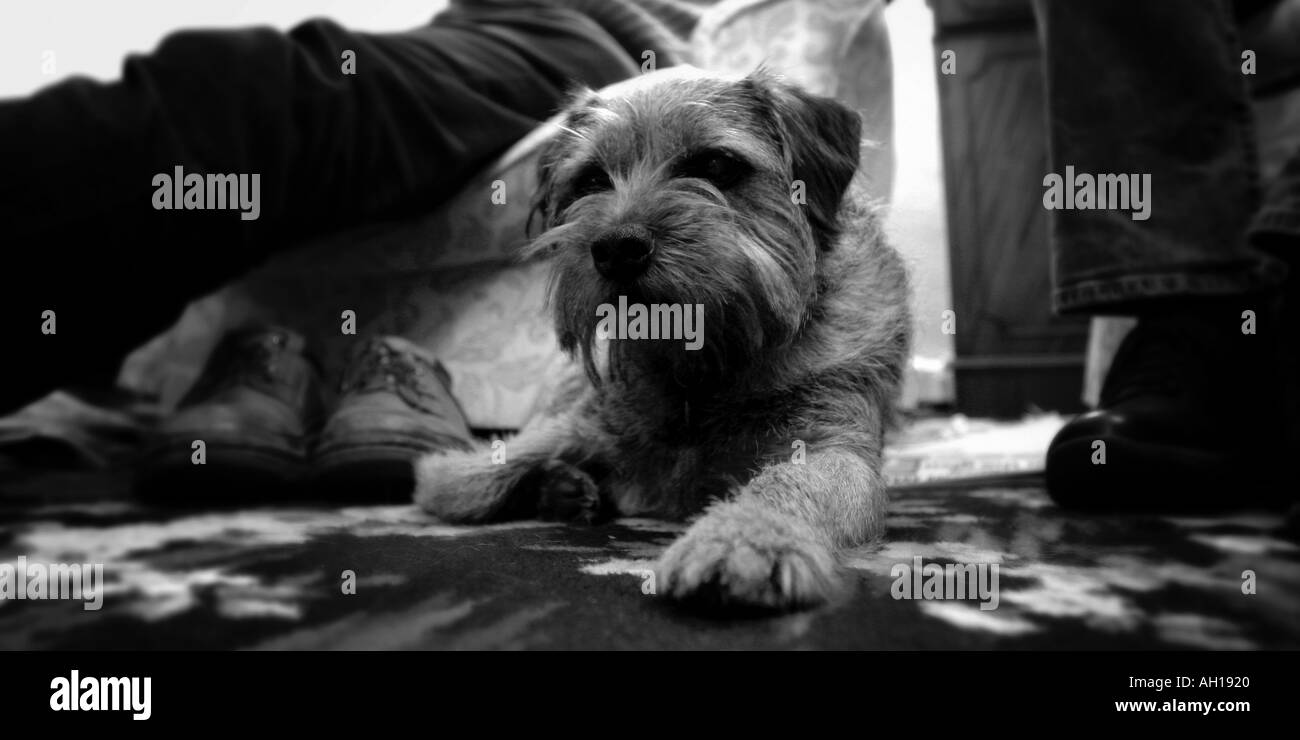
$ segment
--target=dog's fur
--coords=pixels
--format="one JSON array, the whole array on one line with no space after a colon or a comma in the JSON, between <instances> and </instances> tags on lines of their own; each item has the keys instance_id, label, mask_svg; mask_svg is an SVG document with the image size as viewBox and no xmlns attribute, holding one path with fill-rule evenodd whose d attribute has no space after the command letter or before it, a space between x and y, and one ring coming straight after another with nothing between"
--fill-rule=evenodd
<instances>
[{"instance_id":1,"label":"dog's fur","mask_svg":"<svg viewBox=\"0 0 1300 740\"><path fill-rule=\"evenodd\" d=\"M559 134L541 153L538 211L546 230L529 249L554 255L552 302L559 339L582 366L508 446L505 464L493 464L490 451L435 453L417 463L417 502L446 521L481 522L534 516L592 521L606 515L699 516L657 564L659 592L678 599L754 607L790 608L823 602L838 592L837 550L866 542L882 531L886 495L880 472L883 436L909 347L906 274L856 183L861 129L856 114L832 100L816 97L760 71L737 81L698 73L652 76L601 94L584 90L569 105ZM681 340L596 340L597 306L622 296L635 303L704 304L704 347L688 352ZM600 276L593 264L592 241L627 226L648 230L655 244L649 267L635 282L619 284ZM704 177L697 163L727 152L725 178ZM807 203L795 203L792 182L803 181Z\"/></svg>"}]
</instances>

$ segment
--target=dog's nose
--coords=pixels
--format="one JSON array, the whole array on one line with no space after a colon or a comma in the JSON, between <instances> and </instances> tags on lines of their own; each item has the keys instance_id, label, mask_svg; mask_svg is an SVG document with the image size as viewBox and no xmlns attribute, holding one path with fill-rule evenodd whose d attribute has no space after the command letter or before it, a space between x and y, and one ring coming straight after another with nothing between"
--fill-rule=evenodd
<instances>
[{"instance_id":1,"label":"dog's nose","mask_svg":"<svg viewBox=\"0 0 1300 740\"><path fill-rule=\"evenodd\" d=\"M605 234L592 243L591 252L596 269L600 274L608 279L618 282L630 281L643 273L649 264L654 251L653 238L648 229L643 226L634 225L621 227Z\"/></svg>"}]
</instances>

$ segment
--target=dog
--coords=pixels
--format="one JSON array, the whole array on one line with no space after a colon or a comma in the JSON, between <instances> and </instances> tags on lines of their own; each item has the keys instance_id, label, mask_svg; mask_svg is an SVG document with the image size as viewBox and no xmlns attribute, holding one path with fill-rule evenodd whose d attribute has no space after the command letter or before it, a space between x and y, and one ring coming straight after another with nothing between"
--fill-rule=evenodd
<instances>
[{"instance_id":1,"label":"dog","mask_svg":"<svg viewBox=\"0 0 1300 740\"><path fill-rule=\"evenodd\" d=\"M618 515L695 520L656 563L657 593L680 602L727 608L791 610L825 603L845 593L837 553L877 538L883 529L887 493L881 475L882 442L910 348L909 285L901 259L885 242L858 169L861 123L856 113L832 99L815 96L763 70L735 79L695 71L652 74L599 93L582 89L563 110L558 134L541 150L535 213L545 229L525 250L554 260L550 299L560 346L575 360L573 373L554 390L544 407L508 444L505 459L494 460L489 449L431 454L416 462L416 502L445 521L471 523L532 517L591 522ZM703 317L702 339L694 351L680 337L620 338L601 328L601 308L620 304L679 307Z\"/></svg>"}]
</instances>

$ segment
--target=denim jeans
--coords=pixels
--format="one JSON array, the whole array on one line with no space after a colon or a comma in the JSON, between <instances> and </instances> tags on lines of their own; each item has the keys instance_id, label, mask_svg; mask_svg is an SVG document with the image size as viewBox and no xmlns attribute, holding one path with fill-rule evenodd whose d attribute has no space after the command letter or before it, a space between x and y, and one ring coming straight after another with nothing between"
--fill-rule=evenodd
<instances>
[{"instance_id":1,"label":"denim jeans","mask_svg":"<svg viewBox=\"0 0 1300 740\"><path fill-rule=\"evenodd\" d=\"M451 8L424 27L401 34L354 33L323 19L290 30L188 31L171 35L151 54L127 58L121 80L107 85L77 78L53 85L25 99L0 101L0 221L5 247L0 277L0 337L4 337L0 414L69 383L110 383L125 353L174 322L186 303L240 275L273 253L329 230L426 212L455 192L467 178L548 117L575 83L598 87L636 74L639 64L606 31L585 16L568 10L527 6L508 8ZM187 173L259 173L260 215L245 221L233 211L154 210L152 178L179 166ZM55 310L55 334L41 333L45 310ZM354 52L355 74L343 75L344 51Z\"/></svg>"},{"instance_id":2,"label":"denim jeans","mask_svg":"<svg viewBox=\"0 0 1300 740\"><path fill-rule=\"evenodd\" d=\"M1149 218L1136 221L1128 209L1051 209L1054 280L1053 306L1060 313L1136 314L1167 299L1263 292L1277 287L1287 274L1284 263L1259 248L1260 235L1300 237L1300 164L1294 158L1264 198L1258 178L1252 117L1242 54L1230 5L1220 0L1165 2L1158 0L1034 0L1046 63L1051 171L1063 176L1070 165L1075 173L1150 175Z\"/></svg>"}]
</instances>

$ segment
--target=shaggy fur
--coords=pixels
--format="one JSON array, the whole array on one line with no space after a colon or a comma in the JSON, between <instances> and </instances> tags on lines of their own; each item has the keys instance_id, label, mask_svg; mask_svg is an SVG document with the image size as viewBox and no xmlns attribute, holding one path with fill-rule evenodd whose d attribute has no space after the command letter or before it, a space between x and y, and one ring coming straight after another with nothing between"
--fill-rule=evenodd
<instances>
[{"instance_id":1,"label":"shaggy fur","mask_svg":"<svg viewBox=\"0 0 1300 740\"><path fill-rule=\"evenodd\" d=\"M416 499L425 509L450 522L482 522L534 516L591 522L615 514L698 518L657 564L657 591L675 599L734 606L786 609L817 604L833 597L839 587L836 551L869 541L881 532L886 498L880 475L882 439L909 346L906 273L855 182L861 126L856 114L832 100L816 97L760 72L738 80L680 73L651 75L601 94L584 91L570 104L559 134L542 154L537 212L546 230L529 249L554 256L552 307L561 345L582 362L542 411L508 444L505 464L494 464L490 449L432 454L418 462ZM681 340L598 339L596 307L621 297L641 303L704 304L704 346L689 352ZM593 245L612 234L647 234L654 244L645 272L626 282L607 279L593 265Z\"/></svg>"}]
</instances>

